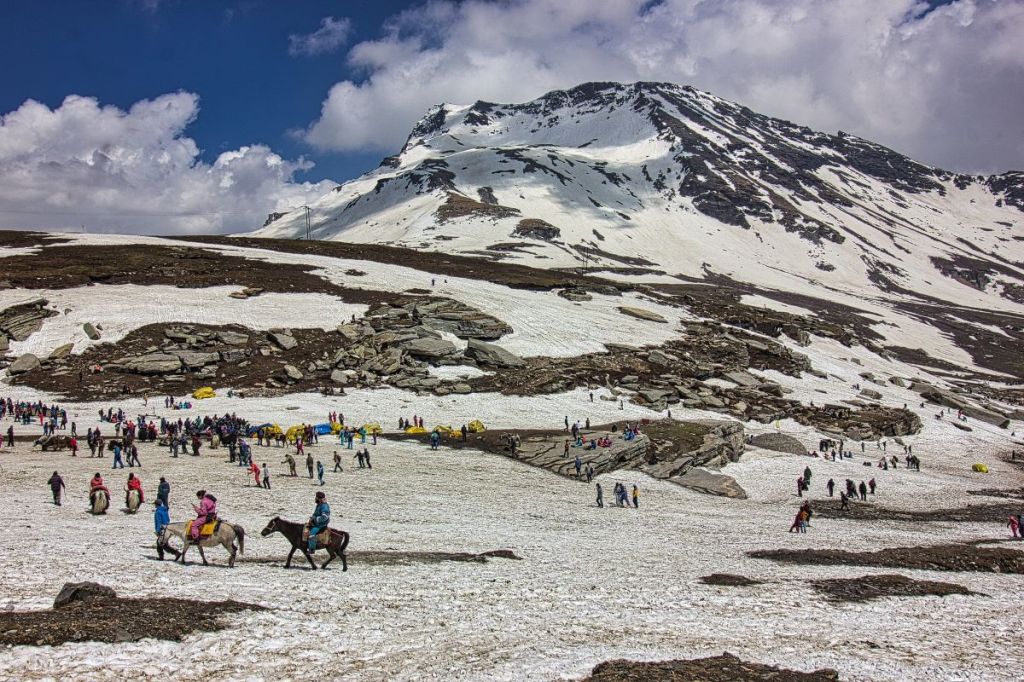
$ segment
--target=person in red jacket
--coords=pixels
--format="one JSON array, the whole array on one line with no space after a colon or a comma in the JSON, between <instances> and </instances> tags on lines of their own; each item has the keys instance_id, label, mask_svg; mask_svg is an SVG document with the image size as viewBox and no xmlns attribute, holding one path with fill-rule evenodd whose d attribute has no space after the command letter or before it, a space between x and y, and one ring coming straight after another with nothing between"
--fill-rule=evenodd
<instances>
[{"instance_id":1,"label":"person in red jacket","mask_svg":"<svg viewBox=\"0 0 1024 682\"><path fill-rule=\"evenodd\" d=\"M253 459L250 463L249 472L254 476L255 482L256 487L261 487L260 474L261 476L261 469Z\"/></svg>"},{"instance_id":2,"label":"person in red jacket","mask_svg":"<svg viewBox=\"0 0 1024 682\"><path fill-rule=\"evenodd\" d=\"M72 437L69 442L69 446L73 457L77 456L78 445L77 438Z\"/></svg>"},{"instance_id":3,"label":"person in red jacket","mask_svg":"<svg viewBox=\"0 0 1024 682\"><path fill-rule=\"evenodd\" d=\"M128 498L132 490L138 491L140 504L144 502L144 494L141 481L140 479L136 477L134 473L129 473L125 489L126 497L125 505L128 506Z\"/></svg>"}]
</instances>

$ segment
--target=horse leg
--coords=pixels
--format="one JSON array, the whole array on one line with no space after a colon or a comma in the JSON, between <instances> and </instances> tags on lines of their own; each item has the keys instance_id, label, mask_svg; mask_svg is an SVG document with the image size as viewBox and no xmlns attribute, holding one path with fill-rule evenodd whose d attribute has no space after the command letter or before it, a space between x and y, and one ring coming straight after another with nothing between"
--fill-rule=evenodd
<instances>
[{"instance_id":1,"label":"horse leg","mask_svg":"<svg viewBox=\"0 0 1024 682\"><path fill-rule=\"evenodd\" d=\"M286 569L290 568L290 564L294 554L297 551L298 547L293 545L293 546L287 557L285 567Z\"/></svg>"},{"instance_id":2,"label":"horse leg","mask_svg":"<svg viewBox=\"0 0 1024 682\"><path fill-rule=\"evenodd\" d=\"M204 566L209 566L208 562L206 559L202 544L197 542L197 547L202 559Z\"/></svg>"},{"instance_id":3,"label":"horse leg","mask_svg":"<svg viewBox=\"0 0 1024 682\"><path fill-rule=\"evenodd\" d=\"M343 572L347 572L347 557L345 551L341 551L340 555L343 565Z\"/></svg>"},{"instance_id":4,"label":"horse leg","mask_svg":"<svg viewBox=\"0 0 1024 682\"><path fill-rule=\"evenodd\" d=\"M331 547L327 548L328 553L328 557L326 561L320 566L321 570L325 570L330 562L336 557L336 551Z\"/></svg>"},{"instance_id":5,"label":"horse leg","mask_svg":"<svg viewBox=\"0 0 1024 682\"><path fill-rule=\"evenodd\" d=\"M318 568L314 561L312 556L310 552L305 548L301 548L305 556L310 564L312 569L315 570Z\"/></svg>"},{"instance_id":6,"label":"horse leg","mask_svg":"<svg viewBox=\"0 0 1024 682\"><path fill-rule=\"evenodd\" d=\"M225 546L230 552L229 562L228 565L230 569L234 567L237 551L237 549L233 541L229 545L225 542Z\"/></svg>"},{"instance_id":7,"label":"horse leg","mask_svg":"<svg viewBox=\"0 0 1024 682\"><path fill-rule=\"evenodd\" d=\"M180 560L183 565L185 565L185 558L188 547L189 548L190 544L186 538L183 544L183 548L180 554Z\"/></svg>"}]
</instances>

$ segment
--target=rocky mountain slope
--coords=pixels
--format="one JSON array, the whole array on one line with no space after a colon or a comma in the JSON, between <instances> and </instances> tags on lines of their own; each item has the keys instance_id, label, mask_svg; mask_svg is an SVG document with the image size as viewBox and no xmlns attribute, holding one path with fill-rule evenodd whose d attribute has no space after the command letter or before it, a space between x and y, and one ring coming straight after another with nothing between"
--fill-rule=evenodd
<instances>
[{"instance_id":1,"label":"rocky mountain slope","mask_svg":"<svg viewBox=\"0 0 1024 682\"><path fill-rule=\"evenodd\" d=\"M339 187L310 207L313 239L387 244L524 261L543 267L587 267L640 274L664 273L687 278L726 277L765 288L858 298L935 300L988 310L1016 311L1024 296L1024 174L1016 172L986 177L960 175L924 166L886 148L845 133L827 134L766 116L692 88L662 83L589 83L521 104L437 105L417 123L399 154L386 158L377 169ZM255 236L295 238L305 235L305 211L273 216Z\"/></svg>"}]
</instances>

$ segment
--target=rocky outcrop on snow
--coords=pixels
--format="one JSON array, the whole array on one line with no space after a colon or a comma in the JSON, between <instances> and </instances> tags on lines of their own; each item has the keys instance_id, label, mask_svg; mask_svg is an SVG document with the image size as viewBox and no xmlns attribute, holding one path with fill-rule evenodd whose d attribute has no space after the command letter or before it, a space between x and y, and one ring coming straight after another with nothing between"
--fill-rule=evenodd
<instances>
[{"instance_id":1,"label":"rocky outcrop on snow","mask_svg":"<svg viewBox=\"0 0 1024 682\"><path fill-rule=\"evenodd\" d=\"M464 352L466 358L473 360L479 365L483 367L514 368L523 366L526 362L521 358L499 346L474 339L470 339Z\"/></svg>"},{"instance_id":2,"label":"rocky outcrop on snow","mask_svg":"<svg viewBox=\"0 0 1024 682\"><path fill-rule=\"evenodd\" d=\"M807 455L808 449L796 437L781 433L768 432L754 436L750 441L750 445L763 449L779 452L797 455Z\"/></svg>"},{"instance_id":3,"label":"rocky outcrop on snow","mask_svg":"<svg viewBox=\"0 0 1024 682\"><path fill-rule=\"evenodd\" d=\"M41 365L39 358L33 354L28 353L20 356L13 361L7 368L8 373L12 376L24 374L39 368Z\"/></svg>"},{"instance_id":4,"label":"rocky outcrop on snow","mask_svg":"<svg viewBox=\"0 0 1024 682\"><path fill-rule=\"evenodd\" d=\"M48 300L38 297L0 311L0 367L6 366L11 361L7 356L12 341L19 342L27 339L42 328L43 322L46 318L56 315L57 312L46 308ZM28 370L23 369L28 361L24 361L19 367L20 373Z\"/></svg>"}]
</instances>

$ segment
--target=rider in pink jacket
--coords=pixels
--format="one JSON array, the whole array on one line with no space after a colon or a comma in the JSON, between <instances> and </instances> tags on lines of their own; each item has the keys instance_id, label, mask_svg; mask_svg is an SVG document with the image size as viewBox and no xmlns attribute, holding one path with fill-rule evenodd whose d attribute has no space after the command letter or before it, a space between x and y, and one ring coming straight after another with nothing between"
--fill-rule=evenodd
<instances>
[{"instance_id":1,"label":"rider in pink jacket","mask_svg":"<svg viewBox=\"0 0 1024 682\"><path fill-rule=\"evenodd\" d=\"M216 518L216 499L211 495L207 494L205 490L201 490L196 493L200 504L192 506L197 514L197 516L192 525L191 530L192 539L198 541L202 525Z\"/></svg>"}]
</instances>

